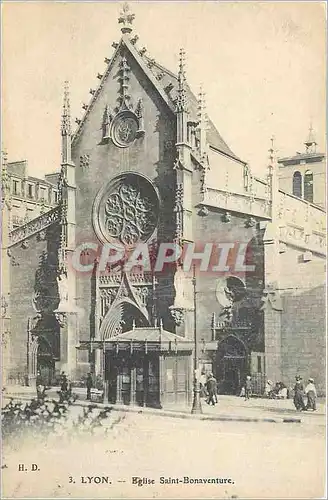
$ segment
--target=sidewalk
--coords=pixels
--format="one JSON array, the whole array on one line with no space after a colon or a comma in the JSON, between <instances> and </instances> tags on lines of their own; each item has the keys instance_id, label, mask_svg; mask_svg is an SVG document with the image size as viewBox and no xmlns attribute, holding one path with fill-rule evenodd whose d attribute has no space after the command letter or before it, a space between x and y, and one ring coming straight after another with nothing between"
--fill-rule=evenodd
<instances>
[{"instance_id":1,"label":"sidewalk","mask_svg":"<svg viewBox=\"0 0 328 500\"><path fill-rule=\"evenodd\" d=\"M97 403L91 403L100 408L111 406L115 411L133 412L180 418L194 418L206 420L233 421L245 422L298 423L302 422L311 425L316 425L325 426L325 399L317 399L317 412L297 412L294 407L292 399L282 400L277 400L261 398L252 398L246 402L242 397L223 395L218 395L218 404L214 406L207 405L204 399L201 400L202 410L202 414L191 414L191 406L180 404L168 405L161 409L157 409L145 407ZM4 399L12 398L17 399L30 400L36 396L35 392L31 387L17 386L12 386L3 391L2 395ZM86 393L85 389L74 388L72 392L77 394L78 398L74 404L81 406L86 406L90 404L86 399ZM57 399L59 388L53 387L47 391L47 397Z\"/></svg>"}]
</instances>

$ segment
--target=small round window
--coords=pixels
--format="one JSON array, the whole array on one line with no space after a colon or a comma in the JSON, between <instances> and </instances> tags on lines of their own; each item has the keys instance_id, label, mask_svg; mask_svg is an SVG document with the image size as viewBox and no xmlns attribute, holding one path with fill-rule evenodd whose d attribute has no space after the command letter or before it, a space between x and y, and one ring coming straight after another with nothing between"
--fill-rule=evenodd
<instances>
[{"instance_id":1,"label":"small round window","mask_svg":"<svg viewBox=\"0 0 328 500\"><path fill-rule=\"evenodd\" d=\"M122 147L127 147L133 143L136 138L138 129L138 122L136 117L133 112L128 111L124 111L118 114L113 121L111 135L113 141L117 146Z\"/></svg>"}]
</instances>

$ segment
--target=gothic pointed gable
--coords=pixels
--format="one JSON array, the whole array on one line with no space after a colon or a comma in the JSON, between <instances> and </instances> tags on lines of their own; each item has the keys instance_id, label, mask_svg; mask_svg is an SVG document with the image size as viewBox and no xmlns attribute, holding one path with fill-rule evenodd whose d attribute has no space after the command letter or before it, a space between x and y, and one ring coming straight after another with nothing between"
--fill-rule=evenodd
<instances>
[{"instance_id":1,"label":"gothic pointed gable","mask_svg":"<svg viewBox=\"0 0 328 500\"><path fill-rule=\"evenodd\" d=\"M149 82L169 111L174 113L175 107L174 102L159 83L155 76L147 64L147 61L137 50L126 35L123 35L116 47L113 55L110 60L106 59L108 63L105 73L102 75L99 74L101 81L96 89L90 89L91 99L89 105L84 105L85 112L81 120L76 120L78 125L72 140L72 145L76 144L83 130L85 123L95 107L100 94L106 90L108 80L112 80L117 77L118 65L125 61L127 71L131 71L130 65L126 62L126 58L132 59L140 69L145 80ZM108 115L115 114L120 110L120 106L115 106L107 104L103 111L103 125L108 124ZM130 106L126 103L126 108L138 112L138 101Z\"/></svg>"},{"instance_id":2,"label":"gothic pointed gable","mask_svg":"<svg viewBox=\"0 0 328 500\"><path fill-rule=\"evenodd\" d=\"M146 49L137 50L135 43L135 39L131 38L129 33L124 32L119 43L114 43L115 50L111 59L104 58L108 65L103 75L99 74L100 83L96 89L89 89L93 97L88 105L83 105L85 112L81 120L77 120L78 126L73 138L73 146L77 141L82 131L88 116L92 111L100 93L106 85L107 80L114 77L115 67L119 59L126 56L132 59L140 69L143 76L148 83L155 91L171 113L175 112L178 90L178 76L151 58L145 55ZM241 161L237 155L233 152L224 140L211 120L208 120L207 140L209 145L213 150L223 154L237 161ZM198 109L198 102L196 98L187 83L186 88L186 96L188 101L190 121L197 123ZM107 120L103 125L109 125ZM102 110L105 114L106 109Z\"/></svg>"}]
</instances>

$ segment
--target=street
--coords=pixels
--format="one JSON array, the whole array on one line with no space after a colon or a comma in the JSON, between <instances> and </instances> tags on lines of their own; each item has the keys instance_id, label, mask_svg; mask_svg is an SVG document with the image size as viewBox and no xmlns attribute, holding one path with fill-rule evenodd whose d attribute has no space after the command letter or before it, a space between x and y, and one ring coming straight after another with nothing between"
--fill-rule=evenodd
<instances>
[{"instance_id":1,"label":"street","mask_svg":"<svg viewBox=\"0 0 328 500\"><path fill-rule=\"evenodd\" d=\"M107 434L100 428L93 437L86 433L78 438L72 436L68 430L61 436L51 436L40 446L29 440L19 444L16 449L4 449L3 470L3 497L16 498L48 497L59 498L275 498L316 498L324 496L325 460L325 429L323 420L300 424L203 421L134 413L125 413L115 411L107 420L112 427ZM70 410L71 421L83 410L76 406ZM19 464L25 464L27 471L18 471ZM31 471L31 464L37 464L39 470Z\"/></svg>"}]
</instances>

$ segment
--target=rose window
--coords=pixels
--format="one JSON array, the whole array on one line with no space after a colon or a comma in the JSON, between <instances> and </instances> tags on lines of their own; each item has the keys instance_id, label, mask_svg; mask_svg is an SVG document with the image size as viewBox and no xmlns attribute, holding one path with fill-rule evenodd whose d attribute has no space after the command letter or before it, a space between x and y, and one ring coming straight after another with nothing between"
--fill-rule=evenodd
<instances>
[{"instance_id":1,"label":"rose window","mask_svg":"<svg viewBox=\"0 0 328 500\"><path fill-rule=\"evenodd\" d=\"M103 241L110 241L115 240L128 247L133 246L139 242L145 242L151 237L157 226L159 211L159 200L157 192L154 186L146 177L136 174L129 173L117 176L104 188L98 194L95 201L93 219L95 230L99 238Z\"/></svg>"}]
</instances>

